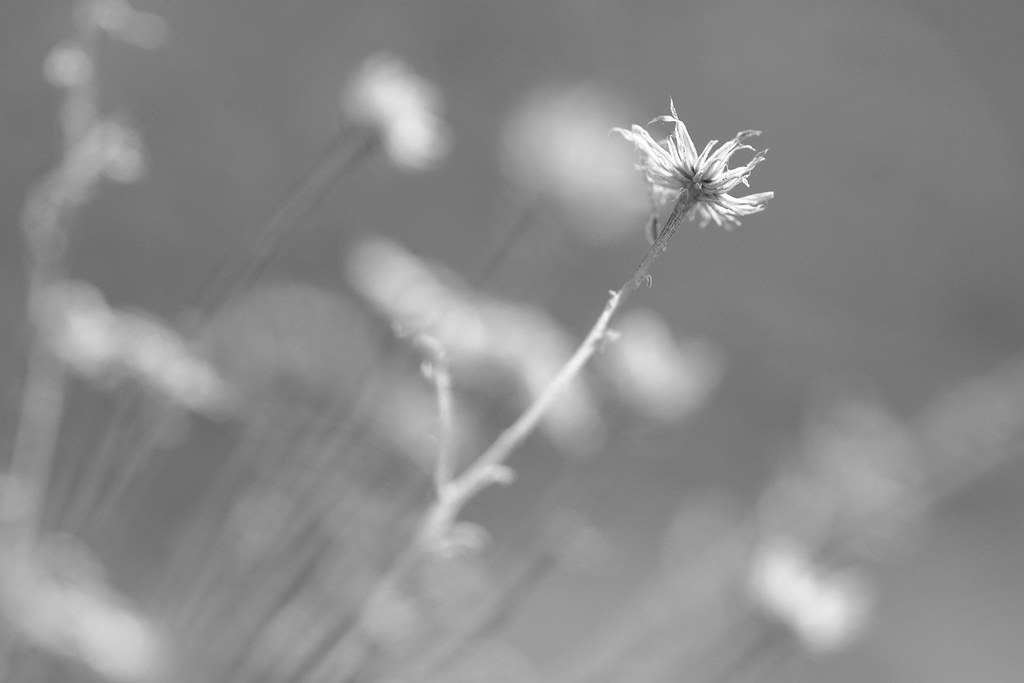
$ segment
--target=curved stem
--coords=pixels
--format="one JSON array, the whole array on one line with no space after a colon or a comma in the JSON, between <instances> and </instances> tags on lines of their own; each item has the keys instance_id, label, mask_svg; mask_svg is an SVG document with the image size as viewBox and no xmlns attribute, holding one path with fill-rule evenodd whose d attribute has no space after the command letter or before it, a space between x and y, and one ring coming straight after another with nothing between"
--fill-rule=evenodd
<instances>
[{"instance_id":1,"label":"curved stem","mask_svg":"<svg viewBox=\"0 0 1024 683\"><path fill-rule=\"evenodd\" d=\"M631 277L617 290L612 293L601 314L573 355L530 406L509 427L504 430L484 453L456 478L451 480L428 513L420 534L420 540L429 543L447 530L458 516L464 506L483 489L502 480L506 474L500 470L507 459L535 429L551 405L557 400L609 337L609 326L613 318L629 298L649 277L650 270L655 260L667 247L668 243L697 201L697 194L684 192L676 204L663 229Z\"/></svg>"},{"instance_id":2,"label":"curved stem","mask_svg":"<svg viewBox=\"0 0 1024 683\"><path fill-rule=\"evenodd\" d=\"M236 250L224 256L195 296L197 310L193 316L198 319L185 321L194 324L213 314L255 280L268 264L275 249L292 228L323 200L337 180L371 152L377 144L377 138L348 129L342 129L324 150L320 158L290 190L267 218L253 229L243 234Z\"/></svg>"}]
</instances>

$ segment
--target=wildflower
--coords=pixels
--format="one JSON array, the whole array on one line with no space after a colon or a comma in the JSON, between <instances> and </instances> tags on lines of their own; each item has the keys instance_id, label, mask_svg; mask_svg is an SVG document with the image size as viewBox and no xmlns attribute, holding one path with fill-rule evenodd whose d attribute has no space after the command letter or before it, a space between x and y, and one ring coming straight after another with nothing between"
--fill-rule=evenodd
<instances>
[{"instance_id":1,"label":"wildflower","mask_svg":"<svg viewBox=\"0 0 1024 683\"><path fill-rule=\"evenodd\" d=\"M152 680L161 662L163 645L153 624L139 615L126 599L111 589L103 578L103 567L78 543L66 537L44 537L29 564L14 571L8 565L0 565L0 609L7 625L28 643L42 650L85 665L105 680L124 681Z\"/></svg>"},{"instance_id":2,"label":"wildflower","mask_svg":"<svg viewBox=\"0 0 1024 683\"><path fill-rule=\"evenodd\" d=\"M140 135L130 123L120 118L113 117L99 120L91 124L80 141L75 143L53 181L51 202L58 203L62 201L76 204L80 204L92 197L98 183L102 180L123 184L130 184L141 180L146 172L146 161L144 148Z\"/></svg>"},{"instance_id":3,"label":"wildflower","mask_svg":"<svg viewBox=\"0 0 1024 683\"><path fill-rule=\"evenodd\" d=\"M366 128L378 136L391 160L400 167L412 170L421 170L434 166L447 152L451 142L448 128L439 116L442 100L437 88L410 71L406 65L392 55L380 54L368 59L350 82L342 96L341 104L345 115L352 123Z\"/></svg>"},{"instance_id":4,"label":"wildflower","mask_svg":"<svg viewBox=\"0 0 1024 683\"><path fill-rule=\"evenodd\" d=\"M760 131L748 130L739 132L734 138L715 150L718 140L712 140L698 153L685 125L677 116L674 103L670 102L671 115L657 117L654 121L674 123L674 130L662 144L657 143L644 128L634 124L629 131L619 128L613 129L635 145L641 156L641 162L638 169L644 172L649 183L652 200L656 205L674 202L685 192L697 201L687 217L693 219L699 216L702 228L712 221L728 229L740 224L739 217L762 211L767 200L774 196L773 192L762 192L739 198L728 194L740 184L748 185L747 178L754 167L764 159L764 151L758 152L745 165L730 169L727 162L737 151L755 149L743 143L746 138L759 135Z\"/></svg>"},{"instance_id":5,"label":"wildflower","mask_svg":"<svg viewBox=\"0 0 1024 683\"><path fill-rule=\"evenodd\" d=\"M90 136L91 152L95 157L103 176L113 182L127 184L138 182L146 173L146 158L141 138L136 129L126 122L116 119L107 119L97 123Z\"/></svg>"},{"instance_id":6,"label":"wildflower","mask_svg":"<svg viewBox=\"0 0 1024 683\"><path fill-rule=\"evenodd\" d=\"M502 165L511 180L535 197L552 201L569 218L568 225L587 240L600 241L620 238L646 210L645 201L636 190L643 183L630 168L628 162L632 152L607 135L623 106L614 93L593 85L582 85L544 90L529 97L509 118L503 126Z\"/></svg>"},{"instance_id":7,"label":"wildflower","mask_svg":"<svg viewBox=\"0 0 1024 683\"><path fill-rule=\"evenodd\" d=\"M47 344L53 354L80 375L95 380L102 378L115 361L120 350L116 319L99 290L86 283L74 282L62 282L49 286L41 316Z\"/></svg>"},{"instance_id":8,"label":"wildflower","mask_svg":"<svg viewBox=\"0 0 1024 683\"><path fill-rule=\"evenodd\" d=\"M349 278L354 288L399 329L424 331L434 336L448 351L455 373L462 373L462 380L493 388L496 370L514 383L520 400L529 401L541 394L572 353L572 339L542 311L486 297L475 292L455 275L418 258L398 245L384 240L372 240L357 246L347 260ZM559 445L574 453L584 454L596 448L603 438L602 427L591 394L585 383L577 380L545 414L545 426Z\"/></svg>"},{"instance_id":9,"label":"wildflower","mask_svg":"<svg viewBox=\"0 0 1024 683\"><path fill-rule=\"evenodd\" d=\"M817 652L835 651L846 645L862 632L870 615L872 599L868 585L862 577L851 572L824 573L802 548L793 543L777 541L765 545L755 556L749 582L751 596L767 613L789 627L809 650Z\"/></svg>"},{"instance_id":10,"label":"wildflower","mask_svg":"<svg viewBox=\"0 0 1024 683\"><path fill-rule=\"evenodd\" d=\"M366 632L373 640L382 645L395 645L412 637L422 626L424 616L416 604L397 587L384 586L370 597L370 607L366 610L367 618L363 626Z\"/></svg>"},{"instance_id":11,"label":"wildflower","mask_svg":"<svg viewBox=\"0 0 1024 683\"><path fill-rule=\"evenodd\" d=\"M68 88L83 86L93 78L94 65L91 59L82 47L76 41L64 41L53 48L46 58L44 64L44 75L47 81L55 86Z\"/></svg>"},{"instance_id":12,"label":"wildflower","mask_svg":"<svg viewBox=\"0 0 1024 683\"><path fill-rule=\"evenodd\" d=\"M610 348L605 357L607 371L628 402L644 415L666 423L674 422L694 412L701 407L718 384L723 370L723 360L720 352L707 341L698 339L676 340L665 321L651 310L638 310L626 315L619 326L622 338Z\"/></svg>"},{"instance_id":13,"label":"wildflower","mask_svg":"<svg viewBox=\"0 0 1024 683\"><path fill-rule=\"evenodd\" d=\"M218 373L191 349L185 339L155 319L109 307L100 291L88 283L72 282L57 282L47 291L40 321L46 342L51 352L75 372L92 381L115 383L123 377L131 377L170 401L197 412L216 414L227 406L230 392Z\"/></svg>"},{"instance_id":14,"label":"wildflower","mask_svg":"<svg viewBox=\"0 0 1024 683\"><path fill-rule=\"evenodd\" d=\"M820 495L834 506L832 523L840 534L849 535L858 552L878 554L902 550L923 502L923 464L918 462L920 454L912 436L900 421L875 404L859 401L844 401L812 423L803 447L808 473L822 490Z\"/></svg>"},{"instance_id":15,"label":"wildflower","mask_svg":"<svg viewBox=\"0 0 1024 683\"><path fill-rule=\"evenodd\" d=\"M154 49L166 42L168 30L165 20L158 15L137 10L126 0L99 0L90 5L88 19L101 29L127 43L146 49Z\"/></svg>"},{"instance_id":16,"label":"wildflower","mask_svg":"<svg viewBox=\"0 0 1024 683\"><path fill-rule=\"evenodd\" d=\"M81 138L71 144L61 164L37 184L27 200L22 218L23 228L32 250L44 253L51 248L55 240L62 239L66 230L64 216L69 212L80 207L93 197L100 181L105 180L121 183L132 183L141 179L146 173L146 162L141 138L131 126L120 120L112 118L87 123ZM78 129L72 122L75 116L68 116L65 120L67 131Z\"/></svg>"},{"instance_id":17,"label":"wildflower","mask_svg":"<svg viewBox=\"0 0 1024 683\"><path fill-rule=\"evenodd\" d=\"M172 402L195 412L214 415L224 411L230 401L230 391L216 370L190 348L186 340L158 320L141 315L115 311L121 346L118 364L128 374L148 388Z\"/></svg>"}]
</instances>

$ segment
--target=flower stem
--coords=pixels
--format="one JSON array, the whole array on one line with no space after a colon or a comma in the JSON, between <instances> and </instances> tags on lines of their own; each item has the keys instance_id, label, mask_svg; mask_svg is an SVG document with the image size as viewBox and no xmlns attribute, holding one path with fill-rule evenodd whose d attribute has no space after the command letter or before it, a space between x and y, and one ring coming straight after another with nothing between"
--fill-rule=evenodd
<instances>
[{"instance_id":1,"label":"flower stem","mask_svg":"<svg viewBox=\"0 0 1024 683\"><path fill-rule=\"evenodd\" d=\"M310 672L319 673L340 653L348 653L349 670L343 673L332 672L336 681L347 683L355 679L371 648L363 629L368 615L380 597L393 590L414 571L424 553L445 536L466 504L478 493L492 484L507 480L503 465L510 455L536 428L546 411L580 372L608 336L608 327L614 315L630 296L647 280L651 267L696 202L696 196L684 191L677 203L658 238L648 251L633 275L610 298L601 314L577 350L544 390L513 424L506 428L483 454L460 474L442 483L433 504L425 513L412 541L389 563L388 568L376 582L375 588L360 602L351 618L347 619L304 660L300 668L289 680L305 679ZM446 475L435 473L435 485Z\"/></svg>"},{"instance_id":2,"label":"flower stem","mask_svg":"<svg viewBox=\"0 0 1024 683\"><path fill-rule=\"evenodd\" d=\"M83 160L82 142L98 118L98 86L95 77L91 77L69 87L62 106L63 156L57 167L35 185L30 192L21 216L21 227L28 253L26 307L31 333L28 361L6 486L0 492L0 521L11 524L13 535L13 555L17 561L27 561L39 537L65 404L65 368L45 346L41 322L45 314L47 289L63 277L66 247L76 212L89 196L89 190L96 181L96 175L80 171ZM76 37L89 65L95 64L101 34L97 24L90 19L94 0L85 0L76 7Z\"/></svg>"},{"instance_id":3,"label":"flower stem","mask_svg":"<svg viewBox=\"0 0 1024 683\"><path fill-rule=\"evenodd\" d=\"M195 320L185 321L194 324L202 321L240 293L259 276L270 260L274 250L291 229L303 219L327 194L336 181L372 151L378 143L377 138L343 128L326 147L318 160L292 188L264 221L243 235L236 249L224 257L201 287L195 297L196 305Z\"/></svg>"},{"instance_id":4,"label":"flower stem","mask_svg":"<svg viewBox=\"0 0 1024 683\"><path fill-rule=\"evenodd\" d=\"M9 482L0 499L0 519L12 524L14 555L18 560L25 560L32 551L39 534L43 508L50 478L64 403L64 372L60 363L36 339L32 344L22 397L22 403L9 472Z\"/></svg>"},{"instance_id":5,"label":"flower stem","mask_svg":"<svg viewBox=\"0 0 1024 683\"><path fill-rule=\"evenodd\" d=\"M546 412L578 375L607 339L611 320L628 299L649 277L649 272L655 260L667 247L668 243L697 201L698 194L684 191L655 242L650 248L632 276L617 291L613 292L597 320L573 355L542 392L517 420L504 430L486 451L455 479L451 480L428 513L420 533L420 540L428 543L449 529L465 505L482 490L501 480L500 469L511 454L534 431Z\"/></svg>"},{"instance_id":6,"label":"flower stem","mask_svg":"<svg viewBox=\"0 0 1024 683\"><path fill-rule=\"evenodd\" d=\"M446 351L439 341L433 338L426 338L419 342L426 347L431 357L430 361L429 378L434 385L439 418L438 453L433 476L436 491L439 497L452 478L455 467L452 445L454 430L452 379Z\"/></svg>"}]
</instances>

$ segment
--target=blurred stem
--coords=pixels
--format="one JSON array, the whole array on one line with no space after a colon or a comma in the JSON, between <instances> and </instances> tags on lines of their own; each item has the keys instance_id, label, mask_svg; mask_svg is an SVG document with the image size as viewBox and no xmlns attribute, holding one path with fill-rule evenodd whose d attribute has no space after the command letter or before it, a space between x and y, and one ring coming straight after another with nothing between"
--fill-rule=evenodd
<instances>
[{"instance_id":1,"label":"blurred stem","mask_svg":"<svg viewBox=\"0 0 1024 683\"><path fill-rule=\"evenodd\" d=\"M62 109L63 157L57 167L37 184L30 193L23 210L21 226L28 253L27 315L32 336L20 410L8 475L9 481L0 501L0 520L12 524L14 557L23 562L32 551L39 534L47 489L49 485L65 400L65 369L42 344L40 325L45 314L46 289L62 277L67 238L75 211L89 195L75 171L81 163L79 147L98 117L98 85L94 76L68 87ZM76 41L94 70L100 35L99 27L92 19L95 0L84 0L76 8ZM85 185L96 181L90 176Z\"/></svg>"},{"instance_id":2,"label":"blurred stem","mask_svg":"<svg viewBox=\"0 0 1024 683\"><path fill-rule=\"evenodd\" d=\"M316 162L300 179L284 197L270 215L254 229L243 234L236 249L225 255L196 295L196 320L188 320L193 324L201 321L237 296L263 272L274 252L291 229L322 201L337 181L377 147L378 141L376 137L351 128L344 128L336 134Z\"/></svg>"},{"instance_id":3,"label":"blurred stem","mask_svg":"<svg viewBox=\"0 0 1024 683\"><path fill-rule=\"evenodd\" d=\"M314 651L303 664L299 673L289 680L316 678L338 653L349 653L350 671L334 673L335 680L347 683L355 678L370 644L363 630L367 615L380 598L396 588L414 571L423 552L436 546L448 533L464 506L478 493L492 484L507 481L510 474L503 464L513 451L533 432L550 406L565 390L609 337L609 325L615 314L641 285L648 280L651 267L697 202L699 195L683 191L658 238L650 248L633 274L610 298L594 325L574 354L531 405L495 441L473 464L445 485L442 493L427 511L410 545L398 555L378 581L375 589L365 598L350 622L343 625L328 640L329 646Z\"/></svg>"},{"instance_id":4,"label":"blurred stem","mask_svg":"<svg viewBox=\"0 0 1024 683\"><path fill-rule=\"evenodd\" d=\"M414 342L421 347L427 357L422 369L423 375L433 384L438 410L439 433L438 438L438 451L433 474L433 479L436 495L440 496L453 477L455 465L453 457L452 446L454 422L453 413L452 380L447 353L444 347L436 337L425 333L418 333L413 335Z\"/></svg>"},{"instance_id":5,"label":"blurred stem","mask_svg":"<svg viewBox=\"0 0 1024 683\"><path fill-rule=\"evenodd\" d=\"M60 528L77 535L83 534L100 503L103 492L119 477L118 473L123 469L118 461L118 454L132 449L131 437L136 433L127 429L123 432L107 428L103 433L101 441L90 450L91 456L77 475L77 480L69 487L61 502L63 510L58 518ZM128 424L128 416L145 407L139 395L133 390L127 390L127 396L122 393L108 422L112 424Z\"/></svg>"},{"instance_id":6,"label":"blurred stem","mask_svg":"<svg viewBox=\"0 0 1024 683\"><path fill-rule=\"evenodd\" d=\"M759 621L748 618L729 634L719 638L719 649L709 655L713 667L718 666L707 677L708 683L729 683L733 681L754 681L767 679L770 673L782 667L795 654L793 636Z\"/></svg>"},{"instance_id":7,"label":"blurred stem","mask_svg":"<svg viewBox=\"0 0 1024 683\"><path fill-rule=\"evenodd\" d=\"M504 464L510 456L535 429L552 404L558 399L610 336L609 326L614 316L632 294L650 277L649 272L655 260L667 247L668 243L697 201L699 195L683 191L658 238L650 248L633 274L618 290L612 293L605 307L592 328L573 355L530 406L492 444L489 448L460 475L449 483L427 515L418 540L428 546L446 534L467 503L481 491L491 485L508 479Z\"/></svg>"},{"instance_id":8,"label":"blurred stem","mask_svg":"<svg viewBox=\"0 0 1024 683\"><path fill-rule=\"evenodd\" d=\"M84 138L99 117L99 103L98 82L95 77L101 30L94 17L100 5L99 0L81 0L74 9L75 39L86 58L93 75L68 86L62 109L62 123L65 147L68 148Z\"/></svg>"},{"instance_id":9,"label":"blurred stem","mask_svg":"<svg viewBox=\"0 0 1024 683\"><path fill-rule=\"evenodd\" d=\"M182 326L187 334L195 332L199 326L239 294L256 279L269 262L275 249L292 229L324 198L336 181L376 148L377 138L349 129L343 129L333 138L316 162L285 196L266 219L241 237L237 248L224 256L194 297L195 305L192 313L186 316ZM85 515L92 519L100 519L114 508L125 488L148 461L159 442L159 432L165 424L158 414L150 423L140 426L137 445L122 448L128 455L124 462L118 463L119 475L114 487L116 494L106 497L101 510L91 509L93 501L89 500ZM112 443L119 432L126 429L135 414L126 409L126 401L135 400L130 397L122 400L108 426L105 441ZM94 498L97 492L91 487L87 494Z\"/></svg>"},{"instance_id":10,"label":"blurred stem","mask_svg":"<svg viewBox=\"0 0 1024 683\"><path fill-rule=\"evenodd\" d=\"M388 568L376 582L375 587L365 595L352 612L348 612L321 637L317 645L304 657L302 662L282 680L295 681L320 681L330 668L332 679L338 683L351 683L359 674L360 668L365 664L374 648L372 640L365 632L366 618L380 602L398 589L405 580L410 577L418 565L420 550L419 545L409 544L389 563ZM345 667L337 667L338 655L344 655Z\"/></svg>"},{"instance_id":11,"label":"blurred stem","mask_svg":"<svg viewBox=\"0 0 1024 683\"><path fill-rule=\"evenodd\" d=\"M32 335L20 411L9 472L11 482L0 501L0 519L11 522L14 532L17 558L26 559L39 535L65 403L65 370L62 363L47 350L41 340L41 326L46 313L46 289L63 277L66 247L75 212L89 197L91 187L99 180L93 171L83 171L81 166L92 164L83 144L99 117L99 86L95 76L97 55L100 47L101 29L94 16L99 0L81 0L75 7L75 39L91 71L91 76L67 86L61 109L63 156L57 167L34 187L27 198L20 222L28 253L27 314Z\"/></svg>"},{"instance_id":12,"label":"blurred stem","mask_svg":"<svg viewBox=\"0 0 1024 683\"><path fill-rule=\"evenodd\" d=\"M32 551L39 529L46 492L51 473L64 402L64 371L62 365L40 344L37 332L31 346L9 474L9 484L0 501L0 519L11 523L14 531L15 557L24 560ZM30 277L28 298L30 316L40 309L40 298L48 277L35 268Z\"/></svg>"},{"instance_id":13,"label":"blurred stem","mask_svg":"<svg viewBox=\"0 0 1024 683\"><path fill-rule=\"evenodd\" d=\"M494 279L502 266L506 264L516 247L521 244L531 228L537 224L537 218L543 208L541 202L534 198L506 198L505 203L510 205L495 220L500 224L490 246L478 265L472 270L468 280L472 285L483 285Z\"/></svg>"},{"instance_id":14,"label":"blurred stem","mask_svg":"<svg viewBox=\"0 0 1024 683\"><path fill-rule=\"evenodd\" d=\"M557 554L551 549L544 549L537 555L529 559L525 567L488 603L483 606L470 624L452 634L432 651L426 653L422 662L415 666L412 672L413 680L428 680L445 671L473 648L500 630L558 564Z\"/></svg>"}]
</instances>

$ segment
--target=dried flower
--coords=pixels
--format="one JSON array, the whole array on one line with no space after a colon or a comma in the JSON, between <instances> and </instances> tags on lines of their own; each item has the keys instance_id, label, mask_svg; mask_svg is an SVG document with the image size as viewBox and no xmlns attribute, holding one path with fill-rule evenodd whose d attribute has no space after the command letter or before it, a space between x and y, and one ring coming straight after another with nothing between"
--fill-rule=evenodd
<instances>
[{"instance_id":1,"label":"dried flower","mask_svg":"<svg viewBox=\"0 0 1024 683\"><path fill-rule=\"evenodd\" d=\"M739 217L762 211L767 200L775 195L769 191L741 197L734 197L728 193L741 184L748 185L747 177L755 166L764 159L764 151L758 152L745 165L730 169L727 162L737 151L755 149L743 143L746 138L759 135L760 131L748 130L739 132L734 138L712 152L719 141L713 139L698 153L684 123L678 118L674 103L670 102L671 115L657 117L654 121L674 123L674 130L666 140L659 145L642 126L633 125L630 130L618 128L614 129L635 145L641 156L641 162L638 169L644 172L649 183L652 199L657 205L676 201L684 191L697 194L697 202L688 217L694 220L699 214L702 228L712 221L727 228L740 224Z\"/></svg>"},{"instance_id":2,"label":"dried flower","mask_svg":"<svg viewBox=\"0 0 1024 683\"><path fill-rule=\"evenodd\" d=\"M436 164L447 152L450 145L450 133L439 115L443 99L436 87L413 73L403 62L391 55L379 54L369 58L351 80L343 93L341 102L344 113L351 122L375 132L392 161L400 167L412 170L423 170Z\"/></svg>"}]
</instances>

